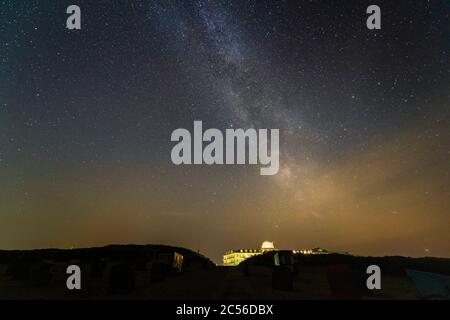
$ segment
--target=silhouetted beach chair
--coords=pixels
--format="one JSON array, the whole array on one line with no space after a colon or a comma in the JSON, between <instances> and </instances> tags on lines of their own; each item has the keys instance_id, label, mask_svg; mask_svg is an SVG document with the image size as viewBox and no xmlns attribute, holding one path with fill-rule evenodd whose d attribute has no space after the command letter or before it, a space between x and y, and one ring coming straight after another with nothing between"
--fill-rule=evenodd
<instances>
[{"instance_id":1,"label":"silhouetted beach chair","mask_svg":"<svg viewBox=\"0 0 450 320\"><path fill-rule=\"evenodd\" d=\"M272 285L273 289L286 290L290 291L293 290L293 281L294 275L293 271L294 259L291 251L280 251L274 254L274 263L272 275Z\"/></svg>"},{"instance_id":2,"label":"silhouetted beach chair","mask_svg":"<svg viewBox=\"0 0 450 320\"><path fill-rule=\"evenodd\" d=\"M169 272L168 268L169 269L167 264L159 262L154 262L151 264L150 273L150 282L152 283L159 282L163 282Z\"/></svg>"},{"instance_id":3,"label":"silhouetted beach chair","mask_svg":"<svg viewBox=\"0 0 450 320\"><path fill-rule=\"evenodd\" d=\"M285 266L275 266L273 267L272 278L272 286L274 289L292 291L293 289L293 274L292 270Z\"/></svg>"},{"instance_id":4,"label":"silhouetted beach chair","mask_svg":"<svg viewBox=\"0 0 450 320\"><path fill-rule=\"evenodd\" d=\"M28 280L29 276L30 263L19 261L21 262L17 262L10 265L7 270L6 273L7 276L11 276L13 280Z\"/></svg>"},{"instance_id":5,"label":"silhouetted beach chair","mask_svg":"<svg viewBox=\"0 0 450 320\"><path fill-rule=\"evenodd\" d=\"M100 258L101 259L97 258L91 262L91 275L94 279L95 278L101 277L106 269L107 264L106 259Z\"/></svg>"},{"instance_id":6,"label":"silhouetted beach chair","mask_svg":"<svg viewBox=\"0 0 450 320\"><path fill-rule=\"evenodd\" d=\"M347 265L338 264L334 265L329 265L326 269L327 277L332 296L334 299L341 300L354 300L361 299L361 295L357 289L353 280L352 275Z\"/></svg>"},{"instance_id":7,"label":"silhouetted beach chair","mask_svg":"<svg viewBox=\"0 0 450 320\"><path fill-rule=\"evenodd\" d=\"M28 284L32 287L46 287L49 285L52 278L52 268L54 264L46 261L40 261L33 263L30 267L29 271Z\"/></svg>"},{"instance_id":8,"label":"silhouetted beach chair","mask_svg":"<svg viewBox=\"0 0 450 320\"><path fill-rule=\"evenodd\" d=\"M135 289L135 273L132 265L127 263L122 263L120 264L112 265L109 276L109 280L108 293L114 294L129 293Z\"/></svg>"}]
</instances>

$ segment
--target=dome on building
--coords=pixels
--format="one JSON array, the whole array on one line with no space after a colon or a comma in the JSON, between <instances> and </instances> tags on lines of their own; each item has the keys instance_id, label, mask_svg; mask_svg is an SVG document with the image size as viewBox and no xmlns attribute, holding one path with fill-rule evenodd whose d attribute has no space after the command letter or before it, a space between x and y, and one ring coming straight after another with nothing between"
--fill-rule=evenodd
<instances>
[{"instance_id":1,"label":"dome on building","mask_svg":"<svg viewBox=\"0 0 450 320\"><path fill-rule=\"evenodd\" d=\"M273 242L268 241L264 241L261 246L261 250L264 251L274 250L275 248Z\"/></svg>"}]
</instances>

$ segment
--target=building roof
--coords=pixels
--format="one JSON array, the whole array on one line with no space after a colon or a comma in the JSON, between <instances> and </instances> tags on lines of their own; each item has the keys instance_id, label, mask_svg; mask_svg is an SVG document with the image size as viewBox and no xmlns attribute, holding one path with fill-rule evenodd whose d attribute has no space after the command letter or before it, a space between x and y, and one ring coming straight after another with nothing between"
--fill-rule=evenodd
<instances>
[{"instance_id":1,"label":"building roof","mask_svg":"<svg viewBox=\"0 0 450 320\"><path fill-rule=\"evenodd\" d=\"M274 244L273 242L268 241L264 241L261 246L261 250L273 250L275 249Z\"/></svg>"}]
</instances>

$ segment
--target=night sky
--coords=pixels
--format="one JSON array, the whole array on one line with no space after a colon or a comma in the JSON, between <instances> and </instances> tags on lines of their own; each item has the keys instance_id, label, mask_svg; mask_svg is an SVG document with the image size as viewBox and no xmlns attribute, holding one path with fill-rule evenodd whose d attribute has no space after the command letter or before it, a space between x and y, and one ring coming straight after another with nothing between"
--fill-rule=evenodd
<instances>
[{"instance_id":1,"label":"night sky","mask_svg":"<svg viewBox=\"0 0 450 320\"><path fill-rule=\"evenodd\" d=\"M0 249L57 247L65 248L127 243L163 243L195 249L219 262L225 250L241 248L258 248L263 240L272 240L278 248L305 249L316 247L365 255L450 256L450 1L326 1L238 0L38 1L0 0ZM194 120L202 120L204 128L280 128L280 172L273 176L261 176L257 165L174 165L171 161L171 132L178 128L192 129ZM80 31L66 29L66 8L73 3L81 7L82 27ZM366 9L371 3L381 6L381 30L366 29Z\"/></svg>"}]
</instances>

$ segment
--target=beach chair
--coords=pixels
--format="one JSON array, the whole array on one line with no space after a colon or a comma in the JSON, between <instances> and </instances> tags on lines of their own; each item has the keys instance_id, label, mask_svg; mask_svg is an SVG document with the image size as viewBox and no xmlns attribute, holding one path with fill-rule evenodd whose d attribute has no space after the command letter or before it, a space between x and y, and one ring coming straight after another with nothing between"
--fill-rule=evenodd
<instances>
[{"instance_id":1,"label":"beach chair","mask_svg":"<svg viewBox=\"0 0 450 320\"><path fill-rule=\"evenodd\" d=\"M329 285L330 289L333 299L340 300L358 300L362 298L360 293L355 284L351 273L347 265L339 264L330 265L326 268L326 272Z\"/></svg>"}]
</instances>

